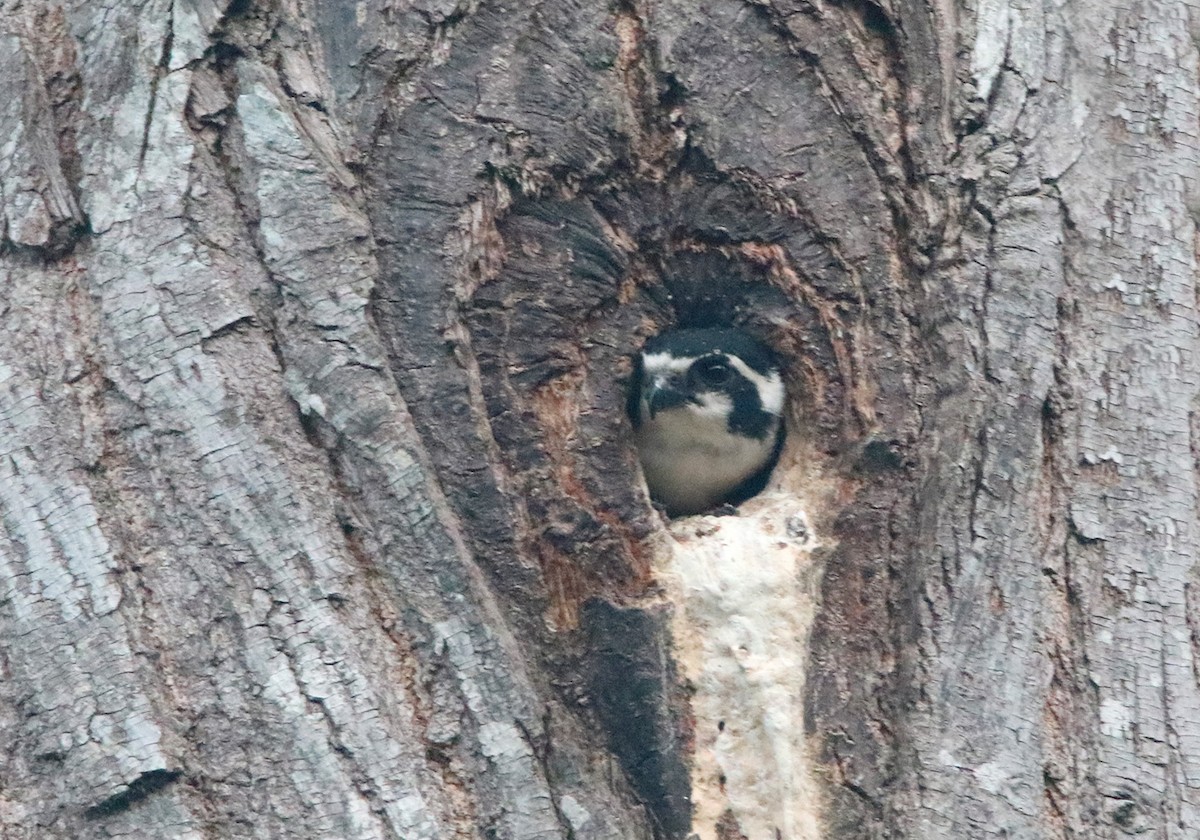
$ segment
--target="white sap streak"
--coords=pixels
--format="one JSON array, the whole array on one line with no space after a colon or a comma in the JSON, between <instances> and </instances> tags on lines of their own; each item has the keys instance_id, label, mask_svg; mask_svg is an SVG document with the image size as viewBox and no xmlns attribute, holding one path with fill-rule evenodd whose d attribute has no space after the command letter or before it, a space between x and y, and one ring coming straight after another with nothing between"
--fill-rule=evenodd
<instances>
[{"instance_id":1,"label":"white sap streak","mask_svg":"<svg viewBox=\"0 0 1200 840\"><path fill-rule=\"evenodd\" d=\"M734 517L689 517L672 523L673 546L662 575L676 609L673 630L677 658L683 675L693 688L692 709L695 719L695 752L692 776L693 832L702 840L715 840L717 820L729 809L746 837L815 840L820 837L818 789L812 780L803 721L803 703L808 641L815 611L820 572L811 555L817 543L794 495L769 493L743 505L743 515Z\"/></svg>"},{"instance_id":2,"label":"white sap streak","mask_svg":"<svg viewBox=\"0 0 1200 840\"><path fill-rule=\"evenodd\" d=\"M986 100L990 95L992 86L1001 67L1008 49L1012 20L1012 10L1007 0L981 0L976 13L976 34L972 57L971 70L976 86L978 98Z\"/></svg>"}]
</instances>

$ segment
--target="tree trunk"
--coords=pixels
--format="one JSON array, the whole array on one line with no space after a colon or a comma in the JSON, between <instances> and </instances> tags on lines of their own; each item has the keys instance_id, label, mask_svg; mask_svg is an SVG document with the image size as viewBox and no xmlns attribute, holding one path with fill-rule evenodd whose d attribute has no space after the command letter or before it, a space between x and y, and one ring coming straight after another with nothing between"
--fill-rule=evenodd
<instances>
[{"instance_id":1,"label":"tree trunk","mask_svg":"<svg viewBox=\"0 0 1200 840\"><path fill-rule=\"evenodd\" d=\"M687 838L740 840L1200 837L1200 675L1198 631L1196 218L1200 207L1200 9L1191 2L816 0L709 1L187 0L0 0L0 835L6 838ZM790 399L786 448L768 490L732 516L663 520L646 499L622 406L630 358L645 337L673 324L736 323L767 338L786 362Z\"/></svg>"}]
</instances>

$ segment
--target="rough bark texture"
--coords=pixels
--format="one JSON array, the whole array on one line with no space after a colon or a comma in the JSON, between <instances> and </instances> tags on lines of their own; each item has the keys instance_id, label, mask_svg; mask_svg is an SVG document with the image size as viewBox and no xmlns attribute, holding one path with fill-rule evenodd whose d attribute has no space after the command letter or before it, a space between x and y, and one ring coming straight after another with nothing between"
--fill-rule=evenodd
<instances>
[{"instance_id":1,"label":"rough bark texture","mask_svg":"<svg viewBox=\"0 0 1200 840\"><path fill-rule=\"evenodd\" d=\"M949 840L1200 836L1200 727L1196 221L1200 213L1200 10L1190 1L930 0L665 0L458 2L447 0L0 0L0 835L6 838L620 838ZM767 337L788 363L789 441L768 492L734 517L663 522L646 501L622 408L629 357L643 338L671 324L739 323Z\"/></svg>"}]
</instances>

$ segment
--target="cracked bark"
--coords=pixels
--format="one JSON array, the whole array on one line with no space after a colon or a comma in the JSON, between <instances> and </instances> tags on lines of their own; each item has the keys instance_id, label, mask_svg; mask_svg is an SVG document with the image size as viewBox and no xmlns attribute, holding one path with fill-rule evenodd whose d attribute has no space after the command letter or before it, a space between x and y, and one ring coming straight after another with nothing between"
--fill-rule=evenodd
<instances>
[{"instance_id":1,"label":"cracked bark","mask_svg":"<svg viewBox=\"0 0 1200 840\"><path fill-rule=\"evenodd\" d=\"M0 401L0 835L6 838L239 837L740 838L1193 838L1200 830L1200 688L1197 681L1196 276L1198 11L1192 3L973 3L631 0L512 3L173 0L0 3ZM621 408L629 355L644 335L718 316L764 333L789 363L790 433L770 497L735 523L664 525L645 501ZM733 533L766 540L773 527L812 556L794 588L768 577L773 614L794 613L783 693L807 744L803 779L749 810L733 790L754 767L727 765L703 788L704 749L747 734L747 720L709 718L732 693L704 694L715 637L689 636L684 617L715 606L666 572L665 554L696 559Z\"/></svg>"}]
</instances>

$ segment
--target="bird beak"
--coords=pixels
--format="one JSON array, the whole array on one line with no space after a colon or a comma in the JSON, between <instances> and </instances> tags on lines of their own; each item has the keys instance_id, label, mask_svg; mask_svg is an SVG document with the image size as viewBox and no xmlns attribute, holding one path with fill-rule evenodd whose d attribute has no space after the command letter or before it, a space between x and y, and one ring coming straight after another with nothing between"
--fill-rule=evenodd
<instances>
[{"instance_id":1,"label":"bird beak","mask_svg":"<svg viewBox=\"0 0 1200 840\"><path fill-rule=\"evenodd\" d=\"M649 418L653 420L658 412L682 405L685 401L683 395L676 390L664 379L657 378L646 384L643 390L643 398Z\"/></svg>"},{"instance_id":2,"label":"bird beak","mask_svg":"<svg viewBox=\"0 0 1200 840\"><path fill-rule=\"evenodd\" d=\"M650 418L654 419L657 413L662 407L663 397L664 393L662 389L653 385L649 385L644 391L644 400L647 407L647 412Z\"/></svg>"}]
</instances>

